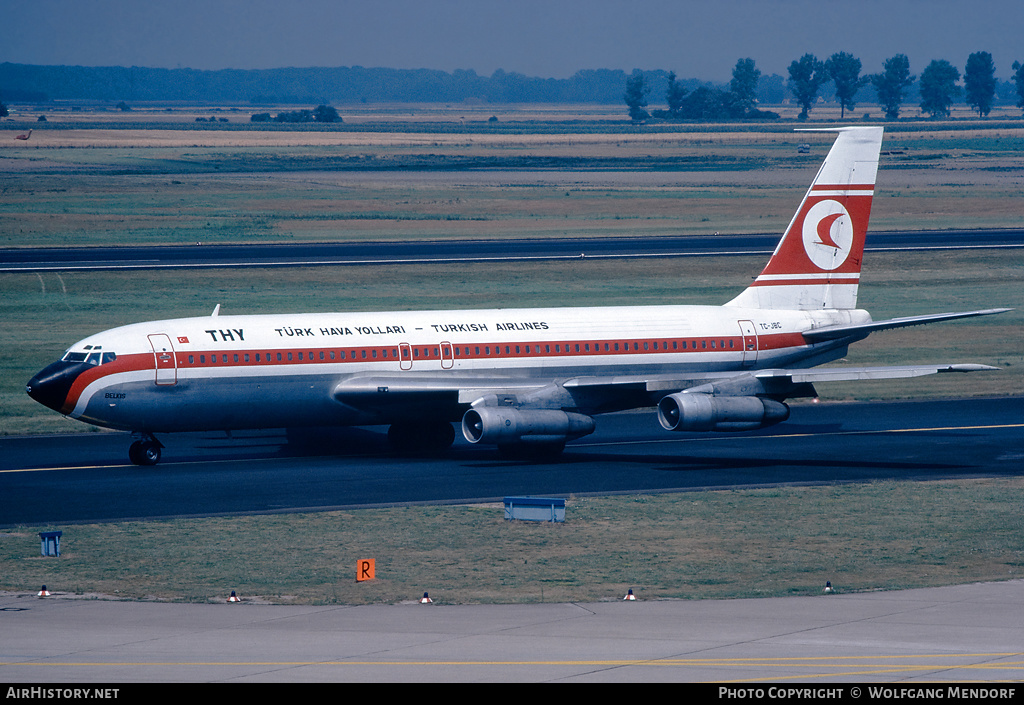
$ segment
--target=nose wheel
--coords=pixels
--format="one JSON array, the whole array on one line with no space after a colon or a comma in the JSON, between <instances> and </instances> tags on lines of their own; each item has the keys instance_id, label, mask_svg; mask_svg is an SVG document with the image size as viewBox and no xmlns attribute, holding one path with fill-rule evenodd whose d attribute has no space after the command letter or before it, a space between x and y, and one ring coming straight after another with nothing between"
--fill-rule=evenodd
<instances>
[{"instance_id":1,"label":"nose wheel","mask_svg":"<svg viewBox=\"0 0 1024 705\"><path fill-rule=\"evenodd\" d=\"M131 462L136 465L145 466L152 466L157 464L160 460L161 456L162 444L153 437L149 437L142 440L136 441L130 445L128 454Z\"/></svg>"}]
</instances>

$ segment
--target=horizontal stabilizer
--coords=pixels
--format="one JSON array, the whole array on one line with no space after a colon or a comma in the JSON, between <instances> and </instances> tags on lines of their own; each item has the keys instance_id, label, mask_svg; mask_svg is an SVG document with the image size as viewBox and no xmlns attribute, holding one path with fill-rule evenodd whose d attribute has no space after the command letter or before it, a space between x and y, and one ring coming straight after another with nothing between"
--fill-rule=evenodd
<instances>
[{"instance_id":1,"label":"horizontal stabilizer","mask_svg":"<svg viewBox=\"0 0 1024 705\"><path fill-rule=\"evenodd\" d=\"M898 318L872 322L864 324L826 327L803 332L804 339L809 342L819 342L850 337L865 337L872 332L926 324L936 322L971 317L997 314L1013 310L1008 308L998 308L966 312L942 313Z\"/></svg>"}]
</instances>

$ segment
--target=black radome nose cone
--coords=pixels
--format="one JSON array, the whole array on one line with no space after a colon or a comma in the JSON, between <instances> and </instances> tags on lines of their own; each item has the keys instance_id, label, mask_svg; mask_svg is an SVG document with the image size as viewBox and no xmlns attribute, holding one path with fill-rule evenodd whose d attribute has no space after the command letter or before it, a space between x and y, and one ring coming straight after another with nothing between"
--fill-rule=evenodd
<instances>
[{"instance_id":1,"label":"black radome nose cone","mask_svg":"<svg viewBox=\"0 0 1024 705\"><path fill-rule=\"evenodd\" d=\"M58 411L62 409L71 387L78 375L90 366L80 363L74 363L59 361L48 366L31 378L26 386L26 391L31 398L49 408Z\"/></svg>"}]
</instances>

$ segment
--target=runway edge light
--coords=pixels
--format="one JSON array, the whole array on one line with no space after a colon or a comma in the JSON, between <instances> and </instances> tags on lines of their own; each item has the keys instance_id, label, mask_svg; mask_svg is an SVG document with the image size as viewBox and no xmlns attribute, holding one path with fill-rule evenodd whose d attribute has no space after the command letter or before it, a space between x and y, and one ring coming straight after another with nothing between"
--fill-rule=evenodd
<instances>
[{"instance_id":1,"label":"runway edge light","mask_svg":"<svg viewBox=\"0 0 1024 705\"><path fill-rule=\"evenodd\" d=\"M232 590L228 599L229 604L230 603L237 603L241 601L236 595L236 591Z\"/></svg>"},{"instance_id":2,"label":"runway edge light","mask_svg":"<svg viewBox=\"0 0 1024 705\"><path fill-rule=\"evenodd\" d=\"M824 589L824 593L827 594L831 593L833 590L832 585L830 581L826 581L826 584Z\"/></svg>"},{"instance_id":3,"label":"runway edge light","mask_svg":"<svg viewBox=\"0 0 1024 705\"><path fill-rule=\"evenodd\" d=\"M423 597L419 600L420 604L432 604L433 601L432 601L427 592L423 592Z\"/></svg>"},{"instance_id":4,"label":"runway edge light","mask_svg":"<svg viewBox=\"0 0 1024 705\"><path fill-rule=\"evenodd\" d=\"M622 600L627 601L636 601L636 598L633 592L632 588L630 588L627 593Z\"/></svg>"},{"instance_id":5,"label":"runway edge light","mask_svg":"<svg viewBox=\"0 0 1024 705\"><path fill-rule=\"evenodd\" d=\"M41 589L37 594L38 597L41 597L50 596L51 593L48 591L46 585L42 585Z\"/></svg>"}]
</instances>

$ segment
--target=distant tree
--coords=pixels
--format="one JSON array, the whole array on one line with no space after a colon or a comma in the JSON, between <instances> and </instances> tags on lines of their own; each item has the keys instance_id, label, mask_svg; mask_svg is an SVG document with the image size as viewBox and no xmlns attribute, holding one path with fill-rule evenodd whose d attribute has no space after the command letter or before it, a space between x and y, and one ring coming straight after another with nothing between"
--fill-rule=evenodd
<instances>
[{"instance_id":1,"label":"distant tree","mask_svg":"<svg viewBox=\"0 0 1024 705\"><path fill-rule=\"evenodd\" d=\"M630 118L635 122L647 120L650 116L644 108L648 105L647 100L647 96L650 92L650 88L645 85L645 80L641 71L637 70L626 80L626 90L623 96L624 100L627 105Z\"/></svg>"},{"instance_id":2,"label":"distant tree","mask_svg":"<svg viewBox=\"0 0 1024 705\"><path fill-rule=\"evenodd\" d=\"M841 106L841 119L845 117L845 110L855 108L854 98L858 90L868 82L868 78L859 76L862 66L861 61L850 54L843 52L839 52L832 55L825 63L825 69L829 76L835 82L836 96Z\"/></svg>"},{"instance_id":3,"label":"distant tree","mask_svg":"<svg viewBox=\"0 0 1024 705\"><path fill-rule=\"evenodd\" d=\"M122 101L115 105L116 109L124 112L131 111L131 108L126 102Z\"/></svg>"},{"instance_id":4,"label":"distant tree","mask_svg":"<svg viewBox=\"0 0 1024 705\"><path fill-rule=\"evenodd\" d=\"M1014 73L1013 78L1016 88L1018 99L1016 105L1024 110L1024 66L1019 61L1015 61L1012 66Z\"/></svg>"},{"instance_id":5,"label":"distant tree","mask_svg":"<svg viewBox=\"0 0 1024 705\"><path fill-rule=\"evenodd\" d=\"M668 106L668 114L670 118L677 118L681 117L685 97L688 91L678 82L675 72L670 72L668 76L668 86L666 92L666 99Z\"/></svg>"},{"instance_id":6,"label":"distant tree","mask_svg":"<svg viewBox=\"0 0 1024 705\"><path fill-rule=\"evenodd\" d=\"M716 120L738 119L746 117L747 113L734 94L730 91L725 91L706 86L701 86L692 91L684 100L680 116L686 119L709 121Z\"/></svg>"},{"instance_id":7,"label":"distant tree","mask_svg":"<svg viewBox=\"0 0 1024 705\"><path fill-rule=\"evenodd\" d=\"M6 106L3 102L0 102L0 118L5 117L7 117L9 114L8 108Z\"/></svg>"},{"instance_id":8,"label":"distant tree","mask_svg":"<svg viewBox=\"0 0 1024 705\"><path fill-rule=\"evenodd\" d=\"M330 106L324 105L318 105L313 112L314 120L318 122L330 123L342 121L341 120L336 109Z\"/></svg>"},{"instance_id":9,"label":"distant tree","mask_svg":"<svg viewBox=\"0 0 1024 705\"><path fill-rule=\"evenodd\" d=\"M825 74L824 64L813 55L808 53L798 60L791 63L788 69L789 75L788 85L796 97L802 108L799 118L806 119L821 86L827 79Z\"/></svg>"},{"instance_id":10,"label":"distant tree","mask_svg":"<svg viewBox=\"0 0 1024 705\"><path fill-rule=\"evenodd\" d=\"M921 109L935 117L946 116L950 115L950 107L955 96L959 95L961 89L956 83L960 77L959 71L946 60L933 60L922 73L920 79Z\"/></svg>"},{"instance_id":11,"label":"distant tree","mask_svg":"<svg viewBox=\"0 0 1024 705\"><path fill-rule=\"evenodd\" d=\"M995 67L991 54L987 52L976 52L969 55L964 74L964 80L967 103L978 111L979 117L987 116L991 110L996 90Z\"/></svg>"},{"instance_id":12,"label":"distant tree","mask_svg":"<svg viewBox=\"0 0 1024 705\"><path fill-rule=\"evenodd\" d=\"M280 113L273 119L277 122L298 123L309 122L313 122L313 111L309 110L301 110L297 111L293 111Z\"/></svg>"},{"instance_id":13,"label":"distant tree","mask_svg":"<svg viewBox=\"0 0 1024 705\"><path fill-rule=\"evenodd\" d=\"M761 72L755 66L754 60L750 58L738 60L733 70L730 85L730 89L745 112L753 110L757 97L757 87Z\"/></svg>"},{"instance_id":14,"label":"distant tree","mask_svg":"<svg viewBox=\"0 0 1024 705\"><path fill-rule=\"evenodd\" d=\"M270 113L259 113L251 115L250 120L252 122L270 122L272 118L271 117Z\"/></svg>"},{"instance_id":15,"label":"distant tree","mask_svg":"<svg viewBox=\"0 0 1024 705\"><path fill-rule=\"evenodd\" d=\"M909 60L905 54L898 54L883 62L884 72L870 76L870 80L876 90L879 101L885 111L886 118L890 120L897 120L904 95L904 91L914 83L916 77L911 75L909 69Z\"/></svg>"}]
</instances>

